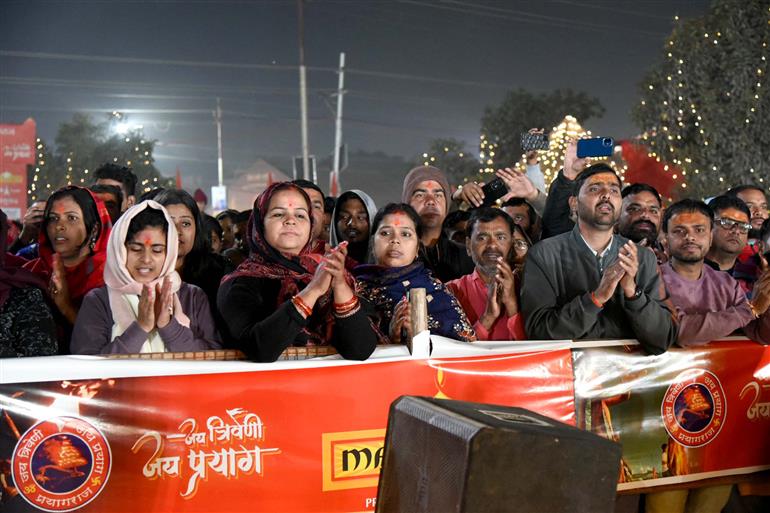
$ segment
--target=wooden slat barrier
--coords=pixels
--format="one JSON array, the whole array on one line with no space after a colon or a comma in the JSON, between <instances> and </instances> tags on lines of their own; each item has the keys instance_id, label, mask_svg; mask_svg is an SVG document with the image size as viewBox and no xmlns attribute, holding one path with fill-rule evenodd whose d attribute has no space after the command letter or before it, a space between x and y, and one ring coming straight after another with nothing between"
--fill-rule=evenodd
<instances>
[{"instance_id":1,"label":"wooden slat barrier","mask_svg":"<svg viewBox=\"0 0 770 513\"><path fill-rule=\"evenodd\" d=\"M107 358L114 359L170 360L215 361L247 360L246 355L241 350L228 349L223 350L214 350L206 351L184 352L148 353L128 354L119 354L103 355ZM301 360L319 357L323 357L337 354L336 349L331 346L312 346L308 347L290 347L283 351L277 360Z\"/></svg>"}]
</instances>

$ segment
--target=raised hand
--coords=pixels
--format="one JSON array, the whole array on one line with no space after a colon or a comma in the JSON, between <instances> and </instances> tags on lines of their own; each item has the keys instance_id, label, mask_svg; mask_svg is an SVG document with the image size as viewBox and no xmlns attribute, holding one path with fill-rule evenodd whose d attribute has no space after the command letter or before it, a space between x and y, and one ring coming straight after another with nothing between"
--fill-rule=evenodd
<instances>
[{"instance_id":1,"label":"raised hand","mask_svg":"<svg viewBox=\"0 0 770 513\"><path fill-rule=\"evenodd\" d=\"M512 317L518 313L518 303L515 290L515 279L513 271L508 263L500 256L497 266L497 273L495 277L499 292L500 300L505 307L507 316Z\"/></svg>"},{"instance_id":2,"label":"raised hand","mask_svg":"<svg viewBox=\"0 0 770 513\"><path fill-rule=\"evenodd\" d=\"M564 176L570 180L574 180L583 169L587 166L589 162L587 158L577 158L577 141L573 138L568 144L565 152L563 172Z\"/></svg>"},{"instance_id":3,"label":"raised hand","mask_svg":"<svg viewBox=\"0 0 770 513\"><path fill-rule=\"evenodd\" d=\"M389 327L389 337L392 343L405 343L413 337L411 322L410 306L406 297L404 297L396 304ZM407 340L402 340L401 336L404 331L406 332Z\"/></svg>"},{"instance_id":4,"label":"raised hand","mask_svg":"<svg viewBox=\"0 0 770 513\"><path fill-rule=\"evenodd\" d=\"M619 259L605 269L598 287L593 294L595 299L599 302L603 304L611 299L620 281L624 277L625 272L621 266Z\"/></svg>"},{"instance_id":5,"label":"raised hand","mask_svg":"<svg viewBox=\"0 0 770 513\"><path fill-rule=\"evenodd\" d=\"M19 237L22 243L27 244L33 243L37 240L39 232L43 219L44 211L39 209L28 209L23 219L22 230Z\"/></svg>"},{"instance_id":6,"label":"raised hand","mask_svg":"<svg viewBox=\"0 0 770 513\"><path fill-rule=\"evenodd\" d=\"M155 295L156 299L154 309L157 328L163 328L169 324L174 312L174 307L173 294L171 290L171 279L167 276L162 283L156 284Z\"/></svg>"},{"instance_id":7,"label":"raised hand","mask_svg":"<svg viewBox=\"0 0 770 513\"><path fill-rule=\"evenodd\" d=\"M153 288L145 283L142 288L142 292L139 299L137 322L140 327L147 333L151 332L156 327L155 306L155 293Z\"/></svg>"},{"instance_id":8,"label":"raised hand","mask_svg":"<svg viewBox=\"0 0 770 513\"><path fill-rule=\"evenodd\" d=\"M754 283L751 302L755 313L758 315L762 315L770 306L770 273L766 269L760 276L758 280Z\"/></svg>"},{"instance_id":9,"label":"raised hand","mask_svg":"<svg viewBox=\"0 0 770 513\"><path fill-rule=\"evenodd\" d=\"M524 172L520 172L510 168L497 170L496 175L503 180L510 194L514 197L523 198L528 200L532 200L537 197L538 191L531 181Z\"/></svg>"},{"instance_id":10,"label":"raised hand","mask_svg":"<svg viewBox=\"0 0 770 513\"><path fill-rule=\"evenodd\" d=\"M487 285L487 301L484 313L480 316L479 321L487 331L491 330L495 322L499 317L501 313L500 297L500 290L498 282L496 280Z\"/></svg>"},{"instance_id":11,"label":"raised hand","mask_svg":"<svg viewBox=\"0 0 770 513\"><path fill-rule=\"evenodd\" d=\"M626 297L630 298L636 294L636 285L635 278L638 271L638 253L636 245L630 241L620 248L618 256L618 262L624 273L619 283Z\"/></svg>"},{"instance_id":12,"label":"raised hand","mask_svg":"<svg viewBox=\"0 0 770 513\"><path fill-rule=\"evenodd\" d=\"M58 309L67 320L74 324L77 314L77 310L72 302L66 278L66 272L59 253L54 253L52 264L53 268L49 285L49 290L54 302Z\"/></svg>"},{"instance_id":13,"label":"raised hand","mask_svg":"<svg viewBox=\"0 0 770 513\"><path fill-rule=\"evenodd\" d=\"M456 201L466 202L474 207L478 207L482 205L485 196L482 188L485 183L478 184L474 182L469 182L465 184L453 194L453 199Z\"/></svg>"}]
</instances>

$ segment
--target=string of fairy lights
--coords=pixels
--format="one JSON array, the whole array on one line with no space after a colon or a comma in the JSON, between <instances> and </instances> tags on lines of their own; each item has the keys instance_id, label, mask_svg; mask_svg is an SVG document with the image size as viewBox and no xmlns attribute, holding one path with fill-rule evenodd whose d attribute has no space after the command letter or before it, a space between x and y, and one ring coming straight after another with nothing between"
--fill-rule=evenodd
<instances>
[{"instance_id":1,"label":"string of fairy lights","mask_svg":"<svg viewBox=\"0 0 770 513\"><path fill-rule=\"evenodd\" d=\"M679 167L682 176L678 177L676 173L672 174L673 179L681 178L680 186L687 189L687 173L691 171L695 176L705 171L716 175L720 183L725 183L725 178L719 162L708 162L708 169L702 169L688 156L680 156L682 151L676 152L684 143L681 132L691 123L697 144L702 144L705 151L714 142L710 136L709 121L705 113L709 109L702 105L698 105L696 100L688 98L687 75L685 71L687 64L685 50L680 51L674 35L667 41L666 64L671 71L665 77L664 87L667 83L676 83L675 92L667 94L671 101L664 99L658 126L643 133L641 138L650 149L648 155L660 162L664 159ZM750 100L743 120L745 127L762 121L760 110L762 95L762 79L768 73L767 40L762 40L759 61L753 68L752 74L755 79L751 81ZM709 47L714 48L727 44L735 44L735 41L726 41L722 30L703 31L703 37ZM674 23L681 29L679 16L674 16ZM651 83L646 86L649 91L655 91L656 85ZM770 23L770 6L765 13L768 17L766 28ZM766 179L762 176L757 176L757 181L763 185ZM724 96L731 99L731 90L724 90ZM668 109L673 109L675 116L666 116ZM751 166L748 171L754 175L757 170ZM647 100L641 99L641 106L647 106ZM662 147L658 137L664 134ZM664 171L670 171L668 166L664 166ZM742 39L737 43L746 44Z\"/></svg>"},{"instance_id":2,"label":"string of fairy lights","mask_svg":"<svg viewBox=\"0 0 770 513\"><path fill-rule=\"evenodd\" d=\"M717 138L715 127L724 130L723 125L715 126L717 117L712 109L717 108L709 94L712 83L702 76L691 47L686 48L676 40L693 33L686 31L679 17L674 16L675 28L665 47L665 62L660 76L647 85L649 95L641 99L641 106L652 107L653 92L659 96L662 103L658 110L650 110L658 116L657 123L639 136L640 142L649 149L647 155L662 164L662 169L679 189L686 190L691 176L706 174L724 185L729 169L736 164L714 157L714 151L725 142L723 133ZM749 74L745 90L741 81L720 93L735 105L743 126L749 128L759 126L763 121L763 79L768 73L767 36L770 31L764 30L759 40L761 45L758 60L754 65L748 64ZM538 154L546 184L550 184L562 168L567 143L571 138L590 137L591 132L582 128L574 117L568 116L549 133L549 149ZM718 14L711 17L710 25L702 31L703 40L694 42L697 49L709 54L711 48L732 48L757 39L749 40L743 30L727 24L734 21ZM499 150L492 136L482 133L479 140L478 175L467 177L463 181L487 180L495 170L495 155ZM628 167L617 147L616 152L606 161L624 178ZM770 186L770 180L765 179L755 161L744 167L756 177L756 183ZM761 10L766 16L765 30L770 24L770 7L763 6ZM526 160L524 154L514 168L524 172ZM745 91L749 92L748 103L737 97ZM426 164L435 161L432 155L424 154ZM739 63L738 72L746 72L745 64ZM728 50L723 58L728 59L731 54Z\"/></svg>"},{"instance_id":3,"label":"string of fairy lights","mask_svg":"<svg viewBox=\"0 0 770 513\"><path fill-rule=\"evenodd\" d=\"M559 172L563 168L566 149L570 141L592 136L592 132L584 128L573 115L567 115L557 126L553 127L549 135L549 149L538 151L539 164L547 187L556 178ZM499 146L487 135L483 133L479 137L479 150L478 157L479 167L477 176L468 176L463 178L464 183L475 181L488 181L496 170L494 158ZM593 162L603 161L610 165L623 179L628 168L627 164L622 158L622 154L617 146L612 157L592 158ZM522 154L520 160L514 163L511 167L520 172L526 172L526 154ZM438 156L427 153L422 153L424 165L435 165L438 160ZM444 152L448 152L450 148L444 148ZM463 158L463 152L457 155Z\"/></svg>"},{"instance_id":4,"label":"string of fairy lights","mask_svg":"<svg viewBox=\"0 0 770 513\"><path fill-rule=\"evenodd\" d=\"M74 151L67 152L63 165L64 176L60 179L56 178L54 168L53 158L43 140L39 136L36 140L37 157L27 191L29 201L35 201L46 196L61 186L74 184L86 186L90 184L89 176L92 171L86 166L79 163L78 157L87 157L77 155ZM152 168L152 142L144 139L139 128L121 138L121 142L126 145L120 150L126 150L122 156L113 156L111 161L116 164L131 167L136 175L142 178L139 183L142 192L147 192L158 186L160 178Z\"/></svg>"}]
</instances>

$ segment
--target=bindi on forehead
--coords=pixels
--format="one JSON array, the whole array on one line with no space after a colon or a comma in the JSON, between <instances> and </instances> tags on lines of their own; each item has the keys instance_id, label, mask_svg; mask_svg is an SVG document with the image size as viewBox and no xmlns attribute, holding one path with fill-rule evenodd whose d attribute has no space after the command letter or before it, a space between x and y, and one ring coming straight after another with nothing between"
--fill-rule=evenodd
<instances>
[{"instance_id":1,"label":"bindi on forehead","mask_svg":"<svg viewBox=\"0 0 770 513\"><path fill-rule=\"evenodd\" d=\"M411 219L406 216L402 214L392 214L389 220L393 226L398 227L404 226L405 227L412 227L413 223Z\"/></svg>"},{"instance_id":2,"label":"bindi on forehead","mask_svg":"<svg viewBox=\"0 0 770 513\"><path fill-rule=\"evenodd\" d=\"M152 240L149 236L145 236L143 242L146 247L152 246L153 241Z\"/></svg>"},{"instance_id":3,"label":"bindi on forehead","mask_svg":"<svg viewBox=\"0 0 770 513\"><path fill-rule=\"evenodd\" d=\"M674 216L677 225L711 225L710 219L705 215L699 212L683 212Z\"/></svg>"}]
</instances>

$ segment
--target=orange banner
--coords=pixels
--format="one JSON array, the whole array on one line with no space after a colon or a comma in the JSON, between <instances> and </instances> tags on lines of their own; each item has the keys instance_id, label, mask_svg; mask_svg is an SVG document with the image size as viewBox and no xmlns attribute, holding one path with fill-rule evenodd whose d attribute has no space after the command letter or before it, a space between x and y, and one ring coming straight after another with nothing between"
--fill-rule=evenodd
<instances>
[{"instance_id":1,"label":"orange banner","mask_svg":"<svg viewBox=\"0 0 770 513\"><path fill-rule=\"evenodd\" d=\"M213 374L119 378L2 385L2 458L6 463L3 478L13 491L3 494L3 509L11 512L22 506L48 511L128 512L181 511L195 512L284 511L358 511L374 509L389 404L400 395L424 395L524 407L574 425L572 356L569 349L501 355L438 359L306 364L302 369ZM81 361L96 367L100 361Z\"/></svg>"}]
</instances>

